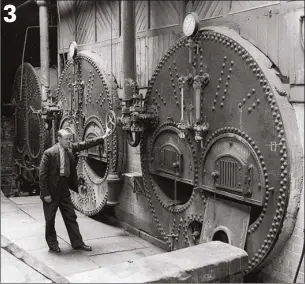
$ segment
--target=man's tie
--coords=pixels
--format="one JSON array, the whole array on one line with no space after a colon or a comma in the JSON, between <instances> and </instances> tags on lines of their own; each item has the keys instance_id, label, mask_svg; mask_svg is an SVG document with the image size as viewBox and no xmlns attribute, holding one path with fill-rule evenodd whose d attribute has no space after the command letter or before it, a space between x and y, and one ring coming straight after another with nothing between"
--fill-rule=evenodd
<instances>
[{"instance_id":1,"label":"man's tie","mask_svg":"<svg viewBox=\"0 0 305 284\"><path fill-rule=\"evenodd\" d=\"M64 176L69 177L70 175L70 161L68 153L68 150L65 150L64 153Z\"/></svg>"}]
</instances>

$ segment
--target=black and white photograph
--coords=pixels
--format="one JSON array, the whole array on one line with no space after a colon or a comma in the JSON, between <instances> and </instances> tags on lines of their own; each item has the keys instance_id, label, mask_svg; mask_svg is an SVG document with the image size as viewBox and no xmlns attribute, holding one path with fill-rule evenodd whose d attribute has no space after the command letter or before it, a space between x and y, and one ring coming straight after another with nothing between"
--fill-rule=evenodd
<instances>
[{"instance_id":1,"label":"black and white photograph","mask_svg":"<svg viewBox=\"0 0 305 284\"><path fill-rule=\"evenodd\" d=\"M215 1L183 0L173 1L125 0L115 1L93 0L1 0L1 283L304 283L304 7L304 1Z\"/></svg>"}]
</instances>

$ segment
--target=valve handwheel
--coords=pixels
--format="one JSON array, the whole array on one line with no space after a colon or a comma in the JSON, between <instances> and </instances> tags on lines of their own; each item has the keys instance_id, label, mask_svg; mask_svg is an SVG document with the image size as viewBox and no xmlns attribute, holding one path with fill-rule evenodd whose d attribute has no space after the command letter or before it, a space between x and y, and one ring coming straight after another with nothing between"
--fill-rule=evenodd
<instances>
[{"instance_id":1,"label":"valve handwheel","mask_svg":"<svg viewBox=\"0 0 305 284\"><path fill-rule=\"evenodd\" d=\"M105 123L106 125L107 131L109 128L110 132L109 135L111 135L115 130L117 122L116 121L116 116L114 111L110 110L106 115Z\"/></svg>"}]
</instances>

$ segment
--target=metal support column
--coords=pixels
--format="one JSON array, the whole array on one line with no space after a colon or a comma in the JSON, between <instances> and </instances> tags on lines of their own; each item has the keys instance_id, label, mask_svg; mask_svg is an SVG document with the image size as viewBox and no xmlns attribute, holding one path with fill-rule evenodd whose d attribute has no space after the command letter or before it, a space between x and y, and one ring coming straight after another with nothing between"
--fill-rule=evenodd
<instances>
[{"instance_id":1,"label":"metal support column","mask_svg":"<svg viewBox=\"0 0 305 284\"><path fill-rule=\"evenodd\" d=\"M136 82L136 60L135 37L135 24L134 1L122 1L122 41L122 45L123 77L123 101L128 101L132 99L132 88L125 86L125 79L131 79Z\"/></svg>"},{"instance_id":2,"label":"metal support column","mask_svg":"<svg viewBox=\"0 0 305 284\"><path fill-rule=\"evenodd\" d=\"M44 105L47 101L49 92L50 83L49 65L49 44L48 21L48 16L47 1L43 0L37 0L37 4L39 7L39 12L40 34L40 47L41 69L41 73L40 77L42 90L42 102Z\"/></svg>"}]
</instances>

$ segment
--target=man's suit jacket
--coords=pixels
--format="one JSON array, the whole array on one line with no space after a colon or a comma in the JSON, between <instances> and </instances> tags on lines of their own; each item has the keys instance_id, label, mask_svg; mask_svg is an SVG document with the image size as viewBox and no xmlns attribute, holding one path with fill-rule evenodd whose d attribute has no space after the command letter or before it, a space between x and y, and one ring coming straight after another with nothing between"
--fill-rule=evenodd
<instances>
[{"instance_id":1,"label":"man's suit jacket","mask_svg":"<svg viewBox=\"0 0 305 284\"><path fill-rule=\"evenodd\" d=\"M41 160L39 171L40 196L42 200L45 196L51 195L53 199L59 195L58 186L60 178L60 159L59 144L55 144L54 146L44 151L43 156ZM70 162L70 172L69 181L70 189L78 193L78 184L76 167L77 165L76 159L74 155L75 153L104 143L104 139L100 137L77 143L72 143L71 147L68 151L69 158Z\"/></svg>"}]
</instances>

